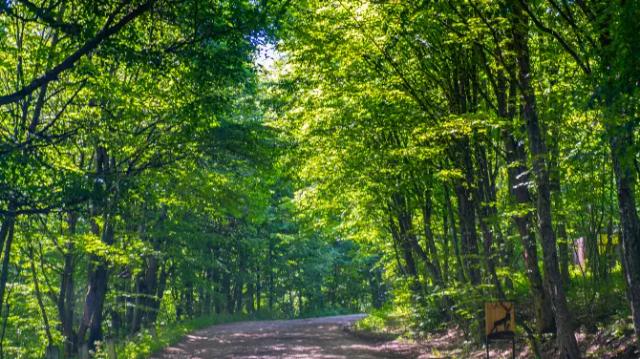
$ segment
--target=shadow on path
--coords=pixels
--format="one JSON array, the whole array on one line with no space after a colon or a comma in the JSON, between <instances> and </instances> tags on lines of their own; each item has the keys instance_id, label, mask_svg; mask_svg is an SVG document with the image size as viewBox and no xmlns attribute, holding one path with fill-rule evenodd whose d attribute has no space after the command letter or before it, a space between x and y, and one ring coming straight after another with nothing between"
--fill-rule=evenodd
<instances>
[{"instance_id":1,"label":"shadow on path","mask_svg":"<svg viewBox=\"0 0 640 359\"><path fill-rule=\"evenodd\" d=\"M326 359L403 358L413 358L398 342L368 341L354 337L345 331L345 327L364 317L364 315L348 315L331 317L295 320L243 322L213 326L188 335L179 343L166 349L152 357L152 359L248 359L252 358L269 359L309 358Z\"/></svg>"}]
</instances>

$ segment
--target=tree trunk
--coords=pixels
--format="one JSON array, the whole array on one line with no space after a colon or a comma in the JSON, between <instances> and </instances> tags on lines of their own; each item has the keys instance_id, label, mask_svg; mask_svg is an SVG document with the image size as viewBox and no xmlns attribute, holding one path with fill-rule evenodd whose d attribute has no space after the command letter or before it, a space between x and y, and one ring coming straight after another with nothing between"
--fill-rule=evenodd
<instances>
[{"instance_id":1,"label":"tree trunk","mask_svg":"<svg viewBox=\"0 0 640 359\"><path fill-rule=\"evenodd\" d=\"M233 294L234 300L233 298L234 306L234 312L241 313L243 308L244 296L244 281L241 274L238 274L235 279Z\"/></svg>"},{"instance_id":2,"label":"tree trunk","mask_svg":"<svg viewBox=\"0 0 640 359\"><path fill-rule=\"evenodd\" d=\"M455 190L458 202L458 215L460 224L461 238L461 250L463 257L463 267L471 283L474 285L480 284L481 280L480 268L478 262L478 240L476 228L475 201L473 187L473 169L468 138L458 140L456 147L456 156L465 178L457 180Z\"/></svg>"},{"instance_id":3,"label":"tree trunk","mask_svg":"<svg viewBox=\"0 0 640 359\"><path fill-rule=\"evenodd\" d=\"M203 315L210 315L212 311L213 284L213 268L207 267L204 272L205 277L204 286L204 296L202 299Z\"/></svg>"},{"instance_id":4,"label":"tree trunk","mask_svg":"<svg viewBox=\"0 0 640 359\"><path fill-rule=\"evenodd\" d=\"M222 277L222 285L221 287L223 295L225 299L225 310L227 314L233 314L234 310L233 302L233 298L231 290L231 278L229 273L225 271Z\"/></svg>"},{"instance_id":5,"label":"tree trunk","mask_svg":"<svg viewBox=\"0 0 640 359\"><path fill-rule=\"evenodd\" d=\"M545 289L543 280L538 263L538 255L534 229L533 216L530 210L524 208L534 205L528 187L529 179L528 170L525 166L526 159L523 145L519 143L508 133L504 131L503 136L505 144L508 170L508 180L511 194L517 206L522 208L512 217L518 231L524 251L523 256L526 269L526 274L530 284L530 291L532 296L537 333L547 333L555 331L555 326L553 312L549 296Z\"/></svg>"},{"instance_id":6,"label":"tree trunk","mask_svg":"<svg viewBox=\"0 0 640 359\"><path fill-rule=\"evenodd\" d=\"M157 301L158 283L158 277L159 265L158 260L153 254L145 260L146 266L144 272L139 275L136 281L136 296L131 327L131 334L138 332L144 324L151 324L150 318L152 310L155 310L155 302Z\"/></svg>"},{"instance_id":7,"label":"tree trunk","mask_svg":"<svg viewBox=\"0 0 640 359\"><path fill-rule=\"evenodd\" d=\"M256 309L259 313L261 310L262 288L261 275L261 269L258 263L256 266L256 281L255 285L256 299Z\"/></svg>"},{"instance_id":8,"label":"tree trunk","mask_svg":"<svg viewBox=\"0 0 640 359\"><path fill-rule=\"evenodd\" d=\"M566 227L567 218L564 212L564 203L561 190L559 160L560 154L558 144L556 143L551 145L549 167L553 205L557 214L556 226L557 240L558 244L559 262L563 287L567 290L570 285L569 260L569 245ZM558 138L558 131L557 126L551 126L551 138Z\"/></svg>"},{"instance_id":9,"label":"tree trunk","mask_svg":"<svg viewBox=\"0 0 640 359\"><path fill-rule=\"evenodd\" d=\"M268 268L267 267L268 273L267 283L268 287L268 307L270 312L273 312L275 299L275 291L274 270L273 266L274 260L273 261L275 246L274 239L274 235L269 235L269 239L268 258L267 262Z\"/></svg>"},{"instance_id":10,"label":"tree trunk","mask_svg":"<svg viewBox=\"0 0 640 359\"><path fill-rule=\"evenodd\" d=\"M446 216L449 220L448 220L451 236L452 241L452 245L456 262L455 268L456 270L456 279L460 281L464 280L463 263L460 252L460 246L458 238L458 232L456 226L456 221L449 191L449 186L446 182L443 185Z\"/></svg>"},{"instance_id":11,"label":"tree trunk","mask_svg":"<svg viewBox=\"0 0 640 359\"><path fill-rule=\"evenodd\" d=\"M502 129L501 135L505 150L505 156L507 167L507 175L510 197L515 204L517 210L512 217L520 237L523 249L523 257L532 298L537 333L551 333L555 331L555 325L552 308L549 296L546 291L538 263L538 258L532 211L534 204L529 189L530 178L528 169L526 165L526 153L523 142L515 139L512 128ZM517 88L515 79L508 81L503 72L499 72L497 78L496 95L498 116L510 122L514 119L518 107L517 102ZM513 64L507 65L513 67Z\"/></svg>"},{"instance_id":12,"label":"tree trunk","mask_svg":"<svg viewBox=\"0 0 640 359\"><path fill-rule=\"evenodd\" d=\"M571 284L570 274L569 270L570 266L570 261L569 240L566 227L566 216L561 213L558 217L557 231L558 239L559 262L562 280L562 283L565 289L569 288ZM560 212L564 210L563 201L559 193L555 201L557 210Z\"/></svg>"},{"instance_id":13,"label":"tree trunk","mask_svg":"<svg viewBox=\"0 0 640 359\"><path fill-rule=\"evenodd\" d=\"M156 290L155 296L152 298L150 311L145 324L149 326L153 325L156 321L160 308L163 297L166 287L168 276L168 270L164 264L161 267Z\"/></svg>"},{"instance_id":14,"label":"tree trunk","mask_svg":"<svg viewBox=\"0 0 640 359\"><path fill-rule=\"evenodd\" d=\"M195 307L194 298L194 292L193 283L189 282L184 289L184 296L185 300L182 303L184 307L184 308L183 312L186 313L187 318L190 319L194 318L194 305Z\"/></svg>"},{"instance_id":15,"label":"tree trunk","mask_svg":"<svg viewBox=\"0 0 640 359\"><path fill-rule=\"evenodd\" d=\"M429 261L429 267L435 282L443 287L444 285L442 270L440 263L440 256L437 249L431 225L431 221L433 210L433 204L430 190L428 190L423 192L422 204L423 224L423 228L427 245L428 253L430 258L425 258L425 261Z\"/></svg>"},{"instance_id":16,"label":"tree trunk","mask_svg":"<svg viewBox=\"0 0 640 359\"><path fill-rule=\"evenodd\" d=\"M222 312L222 300L223 292L222 290L220 268L217 265L214 269L213 278L212 280L214 284L214 296L213 301L215 314L220 315ZM217 250L214 251L214 256L217 256Z\"/></svg>"},{"instance_id":17,"label":"tree trunk","mask_svg":"<svg viewBox=\"0 0 640 359\"><path fill-rule=\"evenodd\" d=\"M88 288L83 309L83 313L77 335L78 342L82 344L86 343L89 349L94 349L96 341L100 341L102 337L103 310L108 284L108 266L105 258L94 255L89 255ZM91 225L93 234L100 237L101 241L108 246L112 245L114 240L114 219L111 212L116 199L111 197L115 188L108 176L110 172L115 166L115 159L108 156L106 148L98 145L95 152L95 171L100 181L95 181L96 193L107 192L101 203L97 201L93 204L92 215L102 215L102 228L93 220Z\"/></svg>"},{"instance_id":18,"label":"tree trunk","mask_svg":"<svg viewBox=\"0 0 640 359\"><path fill-rule=\"evenodd\" d=\"M400 267L407 277L410 282L409 287L415 295L420 293L420 286L418 272L413 255L411 243L406 239L404 234L400 232L402 227L394 220L392 211L390 209L389 216L389 227L392 234L392 237L404 261L404 266L398 261Z\"/></svg>"},{"instance_id":19,"label":"tree trunk","mask_svg":"<svg viewBox=\"0 0 640 359\"><path fill-rule=\"evenodd\" d=\"M39 282L35 265L35 257L32 246L29 246L30 267L36 298L42 317L45 331L47 338L47 347L50 347L54 345L54 341L51 332L51 328L40 288Z\"/></svg>"},{"instance_id":20,"label":"tree trunk","mask_svg":"<svg viewBox=\"0 0 640 359\"><path fill-rule=\"evenodd\" d=\"M640 225L635 200L635 192L636 170L634 164L633 132L625 128L610 129L610 144L614 170L616 177L616 183L622 231L622 259L627 289L636 336L640 341Z\"/></svg>"},{"instance_id":21,"label":"tree trunk","mask_svg":"<svg viewBox=\"0 0 640 359\"><path fill-rule=\"evenodd\" d=\"M443 265L442 269L443 277L443 281L448 284L450 276L450 236L449 221L448 212L446 206L442 206L442 214L443 236Z\"/></svg>"},{"instance_id":22,"label":"tree trunk","mask_svg":"<svg viewBox=\"0 0 640 359\"><path fill-rule=\"evenodd\" d=\"M108 268L104 258L92 254L89 258L88 288L83 309L83 314L78 332L78 339L83 343L88 331L88 336L86 343L90 349L95 349L95 343L103 338L102 328L103 316L103 309L107 291L108 283ZM104 227L102 231L102 241L110 246L113 243L114 233L110 216L105 216Z\"/></svg>"},{"instance_id":23,"label":"tree trunk","mask_svg":"<svg viewBox=\"0 0 640 359\"><path fill-rule=\"evenodd\" d=\"M255 301L254 295L255 293L255 284L250 280L248 281L247 282L247 296L245 306L246 311L250 314L254 312L255 310L255 305L254 307Z\"/></svg>"},{"instance_id":24,"label":"tree trunk","mask_svg":"<svg viewBox=\"0 0 640 359\"><path fill-rule=\"evenodd\" d=\"M76 342L75 334L73 330L74 302L74 270L75 266L74 255L75 257L73 239L68 239L65 244L65 251L63 255L63 259L64 263L61 278L60 289L57 304L61 330L62 334L64 338L63 351L65 357L70 357L75 351L74 343ZM67 223L68 227L67 232L69 236L75 236L76 226L78 215L69 211L67 214Z\"/></svg>"},{"instance_id":25,"label":"tree trunk","mask_svg":"<svg viewBox=\"0 0 640 359\"><path fill-rule=\"evenodd\" d=\"M506 296L499 278L496 271L496 256L493 249L494 243L494 232L492 222L497 216L494 205L496 201L495 192L490 189L489 171L486 156L486 152L482 144L476 144L474 153L477 165L477 195L476 208L483 237L483 248L484 252L485 266L490 277L497 295L501 300L506 300Z\"/></svg>"},{"instance_id":26,"label":"tree trunk","mask_svg":"<svg viewBox=\"0 0 640 359\"><path fill-rule=\"evenodd\" d=\"M538 225L543 249L545 277L548 283L555 315L557 334L557 341L561 357L577 359L580 355L573 329L573 319L569 310L559 268L555 235L552 224L551 200L549 175L547 165L547 151L537 114L535 93L531 83L531 70L528 43L528 20L519 1L512 0L512 25L514 50L518 65L518 74L519 86L523 103L522 116L526 124L527 132L535 177L535 183L537 191L537 206Z\"/></svg>"},{"instance_id":27,"label":"tree trunk","mask_svg":"<svg viewBox=\"0 0 640 359\"><path fill-rule=\"evenodd\" d=\"M4 218L1 228L0 226L0 249L4 249L2 264L0 275L0 307L1 309L4 302L4 296L8 275L9 260L13 238L14 227L15 223L15 216L10 215ZM16 208L10 204L9 208L12 210Z\"/></svg>"},{"instance_id":28,"label":"tree trunk","mask_svg":"<svg viewBox=\"0 0 640 359\"><path fill-rule=\"evenodd\" d=\"M138 332L141 327L141 323L143 315L143 296L146 295L146 290L144 280L144 273L139 273L135 279L135 297L132 306L132 313L130 319L130 334L132 335Z\"/></svg>"},{"instance_id":29,"label":"tree trunk","mask_svg":"<svg viewBox=\"0 0 640 359\"><path fill-rule=\"evenodd\" d=\"M406 242L410 249L409 252L413 258L412 252L418 255L427 269L434 283L442 287L443 285L441 275L435 260L432 262L428 254L419 243L414 232L411 209L406 196L398 193L393 196L394 210L397 218L399 239L402 243ZM430 252L432 256L435 251L435 243L433 243L433 237L430 226L431 214L430 209L423 209L423 214L425 222L425 234L430 237L427 242L431 241L432 248ZM405 253L405 260L407 260L407 254ZM415 266L415 264L410 265Z\"/></svg>"}]
</instances>

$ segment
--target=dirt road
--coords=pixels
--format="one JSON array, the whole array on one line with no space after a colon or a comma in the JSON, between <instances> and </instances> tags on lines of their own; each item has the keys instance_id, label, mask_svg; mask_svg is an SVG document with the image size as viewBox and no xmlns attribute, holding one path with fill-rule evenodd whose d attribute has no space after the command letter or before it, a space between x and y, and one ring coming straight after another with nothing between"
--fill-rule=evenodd
<instances>
[{"instance_id":1,"label":"dirt road","mask_svg":"<svg viewBox=\"0 0 640 359\"><path fill-rule=\"evenodd\" d=\"M371 341L360 339L345 331L344 327L364 317L361 315L330 317L298 320L245 322L213 326L188 335L178 344L168 348L151 358L156 359L255 359L291 359L295 358L340 359L389 358L412 358L409 348L397 342Z\"/></svg>"}]
</instances>

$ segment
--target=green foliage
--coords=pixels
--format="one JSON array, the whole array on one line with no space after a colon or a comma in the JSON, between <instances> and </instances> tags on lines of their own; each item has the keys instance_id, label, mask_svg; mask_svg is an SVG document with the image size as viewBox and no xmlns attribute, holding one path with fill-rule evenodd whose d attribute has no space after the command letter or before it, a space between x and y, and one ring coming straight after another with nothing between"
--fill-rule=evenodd
<instances>
[{"instance_id":1,"label":"green foliage","mask_svg":"<svg viewBox=\"0 0 640 359\"><path fill-rule=\"evenodd\" d=\"M359 321L355 325L355 329L362 331L381 334L386 334L405 335L409 324L407 321L408 317L408 308L396 304L392 305L388 304L378 309L374 309L368 312L367 316Z\"/></svg>"},{"instance_id":2,"label":"green foliage","mask_svg":"<svg viewBox=\"0 0 640 359\"><path fill-rule=\"evenodd\" d=\"M629 120L630 113L637 113L637 88L626 83L634 61L627 57L637 45L626 36L637 26L625 23L638 4L599 2L592 3L457 1L449 2L305 1L290 7L288 21L280 28L279 61L268 78L268 94L275 99L270 122L292 140L292 150L284 156L298 185L294 203L304 226L350 239L379 255L394 307L403 308L414 332L423 334L454 323L478 341L483 302L504 299L516 301L523 324L543 321L532 296L542 299L543 276L569 291L567 319L574 313L579 323L602 322L626 309L609 311L598 304L609 301L625 308L625 286L635 286L615 278L622 261L616 236L626 231L633 244L640 240L622 218L636 219L637 175L637 123ZM357 325L374 330L385 325L385 317L376 312ZM544 212L548 212L554 236L542 232ZM578 266L571 259L579 250L587 261ZM524 44L517 44L513 35L524 28ZM638 261L635 243L626 250L635 253L630 263ZM621 176L628 179L628 190L622 194ZM614 61L609 51L622 51ZM537 243L552 242L541 251ZM536 170L538 162L549 175ZM550 202L535 202L549 195ZM624 150L616 148L624 137ZM515 19L520 10L525 19ZM555 275L549 268L561 267ZM611 159L623 163L616 168ZM523 60L532 67L524 70ZM526 53L515 47L526 46ZM549 302L542 308L550 312Z\"/></svg>"}]
</instances>

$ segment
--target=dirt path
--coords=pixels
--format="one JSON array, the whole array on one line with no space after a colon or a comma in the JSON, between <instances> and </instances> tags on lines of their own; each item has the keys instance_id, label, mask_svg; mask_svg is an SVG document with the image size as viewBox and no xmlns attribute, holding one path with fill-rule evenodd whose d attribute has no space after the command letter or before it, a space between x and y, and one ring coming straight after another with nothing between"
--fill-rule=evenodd
<instances>
[{"instance_id":1,"label":"dirt path","mask_svg":"<svg viewBox=\"0 0 640 359\"><path fill-rule=\"evenodd\" d=\"M179 343L152 357L154 359L227 359L247 359L251 358L272 359L306 358L329 359L399 358L412 358L410 350L397 342L369 341L357 338L345 331L344 327L362 318L363 314L298 320L245 322L213 326L188 335Z\"/></svg>"}]
</instances>

